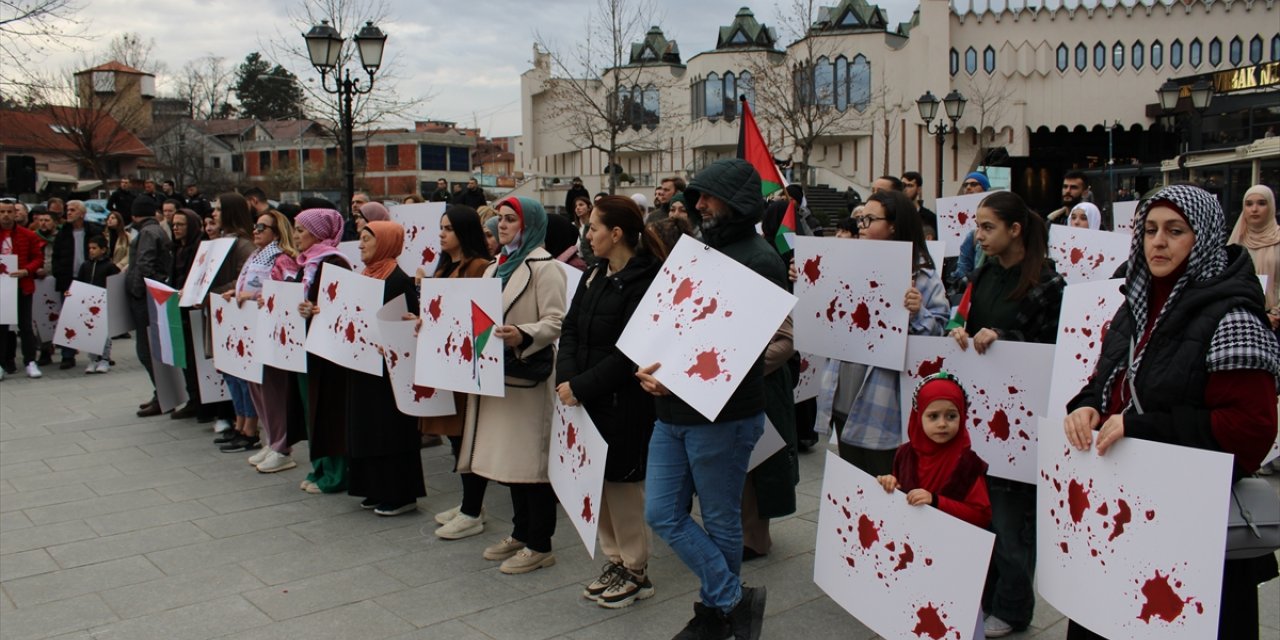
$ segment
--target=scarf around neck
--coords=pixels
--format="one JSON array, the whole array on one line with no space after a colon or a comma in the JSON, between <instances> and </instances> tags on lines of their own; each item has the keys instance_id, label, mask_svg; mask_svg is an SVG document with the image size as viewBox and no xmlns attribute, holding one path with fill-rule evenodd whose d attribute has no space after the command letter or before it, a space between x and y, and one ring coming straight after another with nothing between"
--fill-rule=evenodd
<instances>
[{"instance_id":1,"label":"scarf around neck","mask_svg":"<svg viewBox=\"0 0 1280 640\"><path fill-rule=\"evenodd\" d=\"M511 276L529 254L543 245L545 241L548 222L545 210L539 202L530 198L519 197L503 199L495 208L509 207L516 212L522 223L521 231L513 241L502 248L498 261L497 275L502 281L504 288Z\"/></svg>"}]
</instances>

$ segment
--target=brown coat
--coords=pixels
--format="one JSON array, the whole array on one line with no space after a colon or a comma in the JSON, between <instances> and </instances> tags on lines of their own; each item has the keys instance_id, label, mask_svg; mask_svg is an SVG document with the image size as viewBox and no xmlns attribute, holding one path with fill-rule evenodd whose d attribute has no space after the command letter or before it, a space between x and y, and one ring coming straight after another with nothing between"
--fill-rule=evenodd
<instances>
[{"instance_id":1,"label":"brown coat","mask_svg":"<svg viewBox=\"0 0 1280 640\"><path fill-rule=\"evenodd\" d=\"M461 448L458 458L458 471L475 473L491 480L510 483L547 483L554 373L549 379L531 387L523 380L508 377L504 397L470 395L468 399ZM542 349L550 348L559 336L566 307L566 276L543 248L539 248L531 253L511 275L503 291L503 325L514 325L533 339L525 349L515 349L516 355L523 358ZM486 277L493 277L497 267L495 262L485 270Z\"/></svg>"},{"instance_id":2,"label":"brown coat","mask_svg":"<svg viewBox=\"0 0 1280 640\"><path fill-rule=\"evenodd\" d=\"M426 435L430 434L448 436L458 436L462 435L466 410L469 394L454 392L454 405L457 410L455 414L447 416L431 417L423 417L419 419L418 425L420 433ZM479 258L473 258L463 263L450 274L447 278L472 278L483 277L490 260Z\"/></svg>"}]
</instances>

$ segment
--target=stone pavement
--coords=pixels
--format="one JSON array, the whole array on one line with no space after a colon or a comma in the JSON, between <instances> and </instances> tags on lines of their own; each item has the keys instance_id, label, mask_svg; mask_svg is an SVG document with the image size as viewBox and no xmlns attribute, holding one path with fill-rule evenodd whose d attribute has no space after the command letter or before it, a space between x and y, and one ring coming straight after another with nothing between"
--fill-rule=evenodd
<instances>
[{"instance_id":1,"label":"stone pavement","mask_svg":"<svg viewBox=\"0 0 1280 640\"><path fill-rule=\"evenodd\" d=\"M432 514L457 504L460 490L446 446L422 451L430 496L419 501L420 513L378 518L344 495L313 496L298 489L308 457L304 446L295 453L300 468L272 475L259 474L245 463L246 454L222 454L212 444L208 424L133 416L150 386L132 354L133 342L116 343L118 366L108 375L84 376L81 367L64 372L51 367L42 381L13 375L0 382L0 638L164 640L317 638L410 639L670 638L691 615L697 583L660 541L649 569L658 594L623 611L607 611L579 598L580 587L596 575L599 563L590 559L563 514L555 541L558 564L525 576L505 576L480 556L483 547L509 532L510 508L506 490L495 484L486 498L490 524L485 534L453 543L435 538ZM799 513L773 523L774 552L745 566L746 580L770 588L764 638L869 638L875 635L833 603L811 581L822 455L803 455ZM1059 639L1065 636L1065 619L1041 602L1032 629L1013 638ZM1263 638L1280 638L1280 590L1274 580L1263 589Z\"/></svg>"}]
</instances>

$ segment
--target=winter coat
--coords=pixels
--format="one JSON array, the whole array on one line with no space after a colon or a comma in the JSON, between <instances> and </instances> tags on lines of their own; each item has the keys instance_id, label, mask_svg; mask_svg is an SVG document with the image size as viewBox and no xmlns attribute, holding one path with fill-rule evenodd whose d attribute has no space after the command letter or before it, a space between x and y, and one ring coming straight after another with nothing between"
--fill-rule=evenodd
<instances>
[{"instance_id":1,"label":"winter coat","mask_svg":"<svg viewBox=\"0 0 1280 640\"><path fill-rule=\"evenodd\" d=\"M107 285L107 278L121 272L109 259L103 258L99 260L88 259L83 262L74 280L95 286L105 288Z\"/></svg>"},{"instance_id":2,"label":"winter coat","mask_svg":"<svg viewBox=\"0 0 1280 640\"><path fill-rule=\"evenodd\" d=\"M136 237L130 242L128 268L126 272L126 290L130 297L141 300L145 295L145 278L163 282L167 280L172 261L171 250L171 242L155 218L143 218L134 222L134 227L137 233Z\"/></svg>"},{"instance_id":3,"label":"winter coat","mask_svg":"<svg viewBox=\"0 0 1280 640\"><path fill-rule=\"evenodd\" d=\"M27 275L19 279L19 289L22 295L32 295L34 291L34 274L44 265L44 256L43 249L45 242L33 231L15 223L10 230L0 229L0 252L17 255L17 270L26 270Z\"/></svg>"},{"instance_id":4,"label":"winter coat","mask_svg":"<svg viewBox=\"0 0 1280 640\"><path fill-rule=\"evenodd\" d=\"M506 377L505 397L471 395L468 399L462 440L457 471L475 473L490 480L513 483L546 483L551 432L554 371L548 380L534 384L518 378ZM545 250L539 247L531 252L511 275L503 291L503 324L517 326L528 338L525 343L513 349L517 357L525 358L543 349L553 348L552 344L560 336L565 307L565 275ZM496 261L485 270L485 277L495 277L498 265Z\"/></svg>"},{"instance_id":5,"label":"winter coat","mask_svg":"<svg viewBox=\"0 0 1280 640\"><path fill-rule=\"evenodd\" d=\"M652 397L643 390L634 374L638 367L617 348L616 342L659 271L659 262L651 256L635 256L616 274L607 275L608 261L600 260L583 277L564 320L556 369L556 384L568 382L575 398L582 404L609 446L604 479L611 482L631 482L644 480L649 438L653 428L655 413Z\"/></svg>"},{"instance_id":6,"label":"winter coat","mask_svg":"<svg viewBox=\"0 0 1280 640\"><path fill-rule=\"evenodd\" d=\"M80 246L75 246L75 232L70 224L64 224L55 237L53 243L53 257L52 274L55 278L55 289L60 292L67 291L75 274L75 262L76 252L80 252L84 262L88 260L88 240L93 237L104 234L104 228L100 225L85 220Z\"/></svg>"}]
</instances>

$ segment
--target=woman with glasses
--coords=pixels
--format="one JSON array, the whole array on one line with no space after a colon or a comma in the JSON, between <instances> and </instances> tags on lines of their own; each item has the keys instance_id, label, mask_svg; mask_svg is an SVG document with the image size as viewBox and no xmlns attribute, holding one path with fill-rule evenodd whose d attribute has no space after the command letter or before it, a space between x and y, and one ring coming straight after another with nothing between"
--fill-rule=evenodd
<instances>
[{"instance_id":1,"label":"woman with glasses","mask_svg":"<svg viewBox=\"0 0 1280 640\"><path fill-rule=\"evenodd\" d=\"M266 437L266 446L247 460L261 473L274 473L295 467L288 437L287 396L290 376L289 372L263 364L262 384L249 383L250 396L260 421L260 426ZM246 290L256 289L253 296L260 308L264 303L261 293L262 285L266 280L283 281L291 279L298 268L294 259L298 254L293 242L292 226L283 214L273 209L259 216L254 227L254 243L259 249L246 264L240 279L248 279Z\"/></svg>"}]
</instances>

